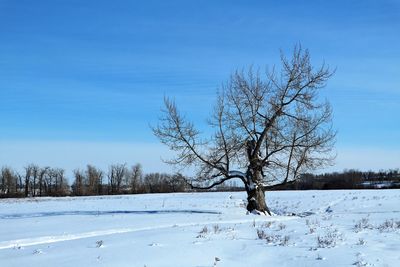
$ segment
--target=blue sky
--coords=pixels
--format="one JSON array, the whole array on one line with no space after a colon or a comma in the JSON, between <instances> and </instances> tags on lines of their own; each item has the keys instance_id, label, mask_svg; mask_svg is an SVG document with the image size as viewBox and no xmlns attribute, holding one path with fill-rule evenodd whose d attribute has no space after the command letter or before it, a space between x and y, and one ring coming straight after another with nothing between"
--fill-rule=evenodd
<instances>
[{"instance_id":1,"label":"blue sky","mask_svg":"<svg viewBox=\"0 0 400 267\"><path fill-rule=\"evenodd\" d=\"M0 0L0 166L5 164L20 168L29 162L62 167L70 170L92 162L105 169L110 162L142 163L147 171L171 170L160 161L160 157L168 157L169 153L152 135L149 125L156 123L164 95L172 96L185 113L202 127L211 110L217 88L235 69L253 65L263 67L279 63L279 49L289 52L298 42L310 50L315 66L324 61L338 70L322 94L331 102L334 110L334 124L338 132L336 149L338 153L337 164L329 170L340 170L344 168L375 169L400 167L400 45L400 2L395 0L370 1L123 1Z\"/></svg>"}]
</instances>

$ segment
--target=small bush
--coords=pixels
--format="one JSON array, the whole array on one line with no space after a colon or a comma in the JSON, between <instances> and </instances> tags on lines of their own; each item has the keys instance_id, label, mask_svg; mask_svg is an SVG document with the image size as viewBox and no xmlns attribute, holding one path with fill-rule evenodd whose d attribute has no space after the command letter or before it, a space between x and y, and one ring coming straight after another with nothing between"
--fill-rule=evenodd
<instances>
[{"instance_id":1,"label":"small bush","mask_svg":"<svg viewBox=\"0 0 400 267\"><path fill-rule=\"evenodd\" d=\"M286 225L282 223L281 222L278 226L278 229L281 230L285 229L286 227Z\"/></svg>"},{"instance_id":2,"label":"small bush","mask_svg":"<svg viewBox=\"0 0 400 267\"><path fill-rule=\"evenodd\" d=\"M337 230L333 230L335 231L331 231L327 232L325 236L318 236L317 239L317 247L322 248L332 248L336 246L337 242L337 241L341 240L341 236L342 235L338 234Z\"/></svg>"},{"instance_id":3,"label":"small bush","mask_svg":"<svg viewBox=\"0 0 400 267\"><path fill-rule=\"evenodd\" d=\"M323 258L319 253L316 259L317 260L325 260L324 256Z\"/></svg>"},{"instance_id":4,"label":"small bush","mask_svg":"<svg viewBox=\"0 0 400 267\"><path fill-rule=\"evenodd\" d=\"M218 224L214 225L213 226L213 230L215 234L220 233L222 230Z\"/></svg>"},{"instance_id":5,"label":"small bush","mask_svg":"<svg viewBox=\"0 0 400 267\"><path fill-rule=\"evenodd\" d=\"M320 222L317 220L311 221L308 219L306 219L306 225L310 227L311 226L319 227L320 226Z\"/></svg>"},{"instance_id":6,"label":"small bush","mask_svg":"<svg viewBox=\"0 0 400 267\"><path fill-rule=\"evenodd\" d=\"M362 259L358 259L357 261L352 264L355 266L360 267L369 266L367 265L369 264Z\"/></svg>"},{"instance_id":7,"label":"small bush","mask_svg":"<svg viewBox=\"0 0 400 267\"><path fill-rule=\"evenodd\" d=\"M263 228L270 228L272 226L273 222L269 221L264 223L260 226Z\"/></svg>"},{"instance_id":8,"label":"small bush","mask_svg":"<svg viewBox=\"0 0 400 267\"><path fill-rule=\"evenodd\" d=\"M205 238L205 237L208 233L209 231L207 227L208 226L204 226L196 237L197 238Z\"/></svg>"},{"instance_id":9,"label":"small bush","mask_svg":"<svg viewBox=\"0 0 400 267\"><path fill-rule=\"evenodd\" d=\"M267 234L266 233L265 231L261 229L257 229L257 233L258 239L266 239Z\"/></svg>"},{"instance_id":10,"label":"small bush","mask_svg":"<svg viewBox=\"0 0 400 267\"><path fill-rule=\"evenodd\" d=\"M207 226L204 226L200 232L198 233L203 234L207 234L208 233L208 229Z\"/></svg>"},{"instance_id":11,"label":"small bush","mask_svg":"<svg viewBox=\"0 0 400 267\"><path fill-rule=\"evenodd\" d=\"M99 248L103 247L104 241L103 240L99 240L97 241L96 242L96 247Z\"/></svg>"},{"instance_id":12,"label":"small bush","mask_svg":"<svg viewBox=\"0 0 400 267\"><path fill-rule=\"evenodd\" d=\"M311 221L308 219L306 219L306 225L307 225L309 229L309 233L312 234L316 232L317 227L321 226L320 225L319 221L317 220Z\"/></svg>"},{"instance_id":13,"label":"small bush","mask_svg":"<svg viewBox=\"0 0 400 267\"><path fill-rule=\"evenodd\" d=\"M269 244L273 244L281 246L286 246L289 244L290 236L283 236L271 234L266 233L265 231L261 229L257 229L257 235L258 239L260 239L264 240Z\"/></svg>"},{"instance_id":14,"label":"small bush","mask_svg":"<svg viewBox=\"0 0 400 267\"><path fill-rule=\"evenodd\" d=\"M362 218L360 221L355 224L354 229L356 233L357 231L357 233L363 230L364 229L371 229L374 227L369 223L369 219L367 218Z\"/></svg>"},{"instance_id":15,"label":"small bush","mask_svg":"<svg viewBox=\"0 0 400 267\"><path fill-rule=\"evenodd\" d=\"M358 243L357 241L357 245L365 245L366 243L366 242L363 238L359 238Z\"/></svg>"},{"instance_id":16,"label":"small bush","mask_svg":"<svg viewBox=\"0 0 400 267\"><path fill-rule=\"evenodd\" d=\"M385 222L378 226L379 231L382 232L387 232L394 231L400 229L400 221L395 221L392 219L390 220L386 220Z\"/></svg>"},{"instance_id":17,"label":"small bush","mask_svg":"<svg viewBox=\"0 0 400 267\"><path fill-rule=\"evenodd\" d=\"M41 254L44 252L40 249L35 249L33 253L34 254Z\"/></svg>"},{"instance_id":18,"label":"small bush","mask_svg":"<svg viewBox=\"0 0 400 267\"><path fill-rule=\"evenodd\" d=\"M288 246L289 244L290 236L286 235L281 239L281 241L280 245L283 246Z\"/></svg>"}]
</instances>

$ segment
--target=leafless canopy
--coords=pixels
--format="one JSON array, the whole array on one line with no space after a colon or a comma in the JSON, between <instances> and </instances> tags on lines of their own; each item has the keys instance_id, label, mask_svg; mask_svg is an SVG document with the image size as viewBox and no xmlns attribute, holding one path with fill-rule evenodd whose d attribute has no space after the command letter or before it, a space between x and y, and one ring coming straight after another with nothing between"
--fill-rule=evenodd
<instances>
[{"instance_id":1,"label":"leafless canopy","mask_svg":"<svg viewBox=\"0 0 400 267\"><path fill-rule=\"evenodd\" d=\"M246 187L255 184L264 188L292 181L298 178L303 172L313 170L331 163L333 159L332 150L335 134L331 124L332 111L328 102L319 100L318 93L326 84L332 73L325 64L316 69L311 65L309 52L297 45L289 59L281 53L281 72L273 70L262 73L251 68L245 71L236 71L219 91L209 124L214 130L214 134L209 138L204 138L194 125L179 112L174 102L167 98L159 124L153 130L157 137L172 150L176 152L176 157L168 162L185 168L189 165L197 167L197 173L190 182L195 187L210 188L232 178L242 179Z\"/></svg>"}]
</instances>

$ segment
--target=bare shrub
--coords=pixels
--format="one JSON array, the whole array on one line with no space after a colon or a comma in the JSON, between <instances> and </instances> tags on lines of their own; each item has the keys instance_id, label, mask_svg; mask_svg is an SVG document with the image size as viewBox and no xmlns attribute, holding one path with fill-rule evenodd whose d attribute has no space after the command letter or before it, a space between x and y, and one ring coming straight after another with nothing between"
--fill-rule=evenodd
<instances>
[{"instance_id":1,"label":"bare shrub","mask_svg":"<svg viewBox=\"0 0 400 267\"><path fill-rule=\"evenodd\" d=\"M268 244L272 244L277 243L281 240L281 237L278 235L273 235L275 234L269 235L267 234L265 238L265 239Z\"/></svg>"},{"instance_id":2,"label":"bare shrub","mask_svg":"<svg viewBox=\"0 0 400 267\"><path fill-rule=\"evenodd\" d=\"M364 259L360 258L358 258L356 262L353 263L354 266L359 267L368 266L369 264L367 262L366 263Z\"/></svg>"},{"instance_id":3,"label":"bare shrub","mask_svg":"<svg viewBox=\"0 0 400 267\"><path fill-rule=\"evenodd\" d=\"M213 224L213 228L214 234L217 234L221 232L222 230L218 224L214 225Z\"/></svg>"},{"instance_id":4,"label":"bare shrub","mask_svg":"<svg viewBox=\"0 0 400 267\"><path fill-rule=\"evenodd\" d=\"M262 228L270 228L272 226L273 222L269 221L270 222L266 222L261 225Z\"/></svg>"},{"instance_id":5,"label":"bare shrub","mask_svg":"<svg viewBox=\"0 0 400 267\"><path fill-rule=\"evenodd\" d=\"M222 260L218 257L215 257L213 266L216 266L219 261L220 261Z\"/></svg>"},{"instance_id":6,"label":"bare shrub","mask_svg":"<svg viewBox=\"0 0 400 267\"><path fill-rule=\"evenodd\" d=\"M40 249L35 249L33 253L34 254L43 254L43 251Z\"/></svg>"},{"instance_id":7,"label":"bare shrub","mask_svg":"<svg viewBox=\"0 0 400 267\"><path fill-rule=\"evenodd\" d=\"M365 245L366 243L366 242L363 238L359 238L358 242L355 244L360 245Z\"/></svg>"},{"instance_id":8,"label":"bare shrub","mask_svg":"<svg viewBox=\"0 0 400 267\"><path fill-rule=\"evenodd\" d=\"M323 258L319 253L316 259L317 260L325 260L324 256Z\"/></svg>"},{"instance_id":9,"label":"bare shrub","mask_svg":"<svg viewBox=\"0 0 400 267\"><path fill-rule=\"evenodd\" d=\"M360 221L355 224L354 229L356 233L357 233L363 230L364 229L371 229L374 227L369 223L369 219L367 218L362 218Z\"/></svg>"},{"instance_id":10,"label":"bare shrub","mask_svg":"<svg viewBox=\"0 0 400 267\"><path fill-rule=\"evenodd\" d=\"M282 223L281 222L278 226L278 229L281 230L285 229L286 227L286 225Z\"/></svg>"},{"instance_id":11,"label":"bare shrub","mask_svg":"<svg viewBox=\"0 0 400 267\"><path fill-rule=\"evenodd\" d=\"M208 226L204 226L200 231L196 237L197 238L205 238L209 231L207 227Z\"/></svg>"},{"instance_id":12,"label":"bare shrub","mask_svg":"<svg viewBox=\"0 0 400 267\"><path fill-rule=\"evenodd\" d=\"M330 214L328 215L324 215L322 216L322 220L327 221L332 219L332 215Z\"/></svg>"},{"instance_id":13,"label":"bare shrub","mask_svg":"<svg viewBox=\"0 0 400 267\"><path fill-rule=\"evenodd\" d=\"M306 219L306 225L307 225L309 229L309 233L312 234L316 232L317 227L321 226L320 225L319 221L317 220L311 221L308 219Z\"/></svg>"},{"instance_id":14,"label":"bare shrub","mask_svg":"<svg viewBox=\"0 0 400 267\"><path fill-rule=\"evenodd\" d=\"M391 220L387 220L381 224L377 227L380 232L387 232L394 231L400 229L400 221L394 221L392 218Z\"/></svg>"},{"instance_id":15,"label":"bare shrub","mask_svg":"<svg viewBox=\"0 0 400 267\"><path fill-rule=\"evenodd\" d=\"M320 222L316 219L312 221L308 219L306 219L306 225L310 227L311 226L318 226L318 227L320 226Z\"/></svg>"},{"instance_id":16,"label":"bare shrub","mask_svg":"<svg viewBox=\"0 0 400 267\"><path fill-rule=\"evenodd\" d=\"M257 232L258 239L266 239L267 235L265 231L261 229L257 229L256 233Z\"/></svg>"},{"instance_id":17,"label":"bare shrub","mask_svg":"<svg viewBox=\"0 0 400 267\"><path fill-rule=\"evenodd\" d=\"M97 241L96 242L96 247L99 248L103 247L104 241L103 240L99 240Z\"/></svg>"},{"instance_id":18,"label":"bare shrub","mask_svg":"<svg viewBox=\"0 0 400 267\"><path fill-rule=\"evenodd\" d=\"M283 246L288 246L289 244L290 236L286 235L282 238L281 237L281 241L280 245Z\"/></svg>"},{"instance_id":19,"label":"bare shrub","mask_svg":"<svg viewBox=\"0 0 400 267\"><path fill-rule=\"evenodd\" d=\"M336 246L337 242L343 238L341 236L336 229L335 230L326 232L326 235L317 237L317 247L322 248L332 248Z\"/></svg>"},{"instance_id":20,"label":"bare shrub","mask_svg":"<svg viewBox=\"0 0 400 267\"><path fill-rule=\"evenodd\" d=\"M290 238L291 237L287 235L283 236L279 235L271 234L266 233L265 231L261 229L257 229L257 233L258 239L260 239L265 240L268 244L272 244L282 246L288 246Z\"/></svg>"}]
</instances>

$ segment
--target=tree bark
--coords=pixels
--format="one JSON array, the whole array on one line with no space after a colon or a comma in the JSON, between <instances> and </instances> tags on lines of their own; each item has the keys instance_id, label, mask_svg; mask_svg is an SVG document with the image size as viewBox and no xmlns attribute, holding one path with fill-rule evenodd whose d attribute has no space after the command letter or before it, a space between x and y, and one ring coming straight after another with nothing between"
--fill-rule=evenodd
<instances>
[{"instance_id":1,"label":"tree bark","mask_svg":"<svg viewBox=\"0 0 400 267\"><path fill-rule=\"evenodd\" d=\"M260 212L265 214L271 215L271 213L266 203L265 198L265 193L264 188L261 183L262 174L260 170L257 169L252 172L248 172L247 176L249 183L248 187L247 185L246 187L248 204L246 209L250 212Z\"/></svg>"},{"instance_id":2,"label":"tree bark","mask_svg":"<svg viewBox=\"0 0 400 267\"><path fill-rule=\"evenodd\" d=\"M264 190L260 187L251 190L247 191L248 198L247 196L248 201L247 210L250 212L257 212L266 213L269 215L271 215L270 211L266 203L265 198L265 194Z\"/></svg>"},{"instance_id":3,"label":"tree bark","mask_svg":"<svg viewBox=\"0 0 400 267\"><path fill-rule=\"evenodd\" d=\"M250 212L254 212L258 213L260 212L265 214L272 215L271 214L265 200L265 194L263 184L264 176L262 168L263 164L260 157L259 149L256 144L255 140L250 140L246 142L247 149L247 156L250 163L248 170L246 174L247 182L246 189L248 197L247 199L248 201L247 210Z\"/></svg>"}]
</instances>

